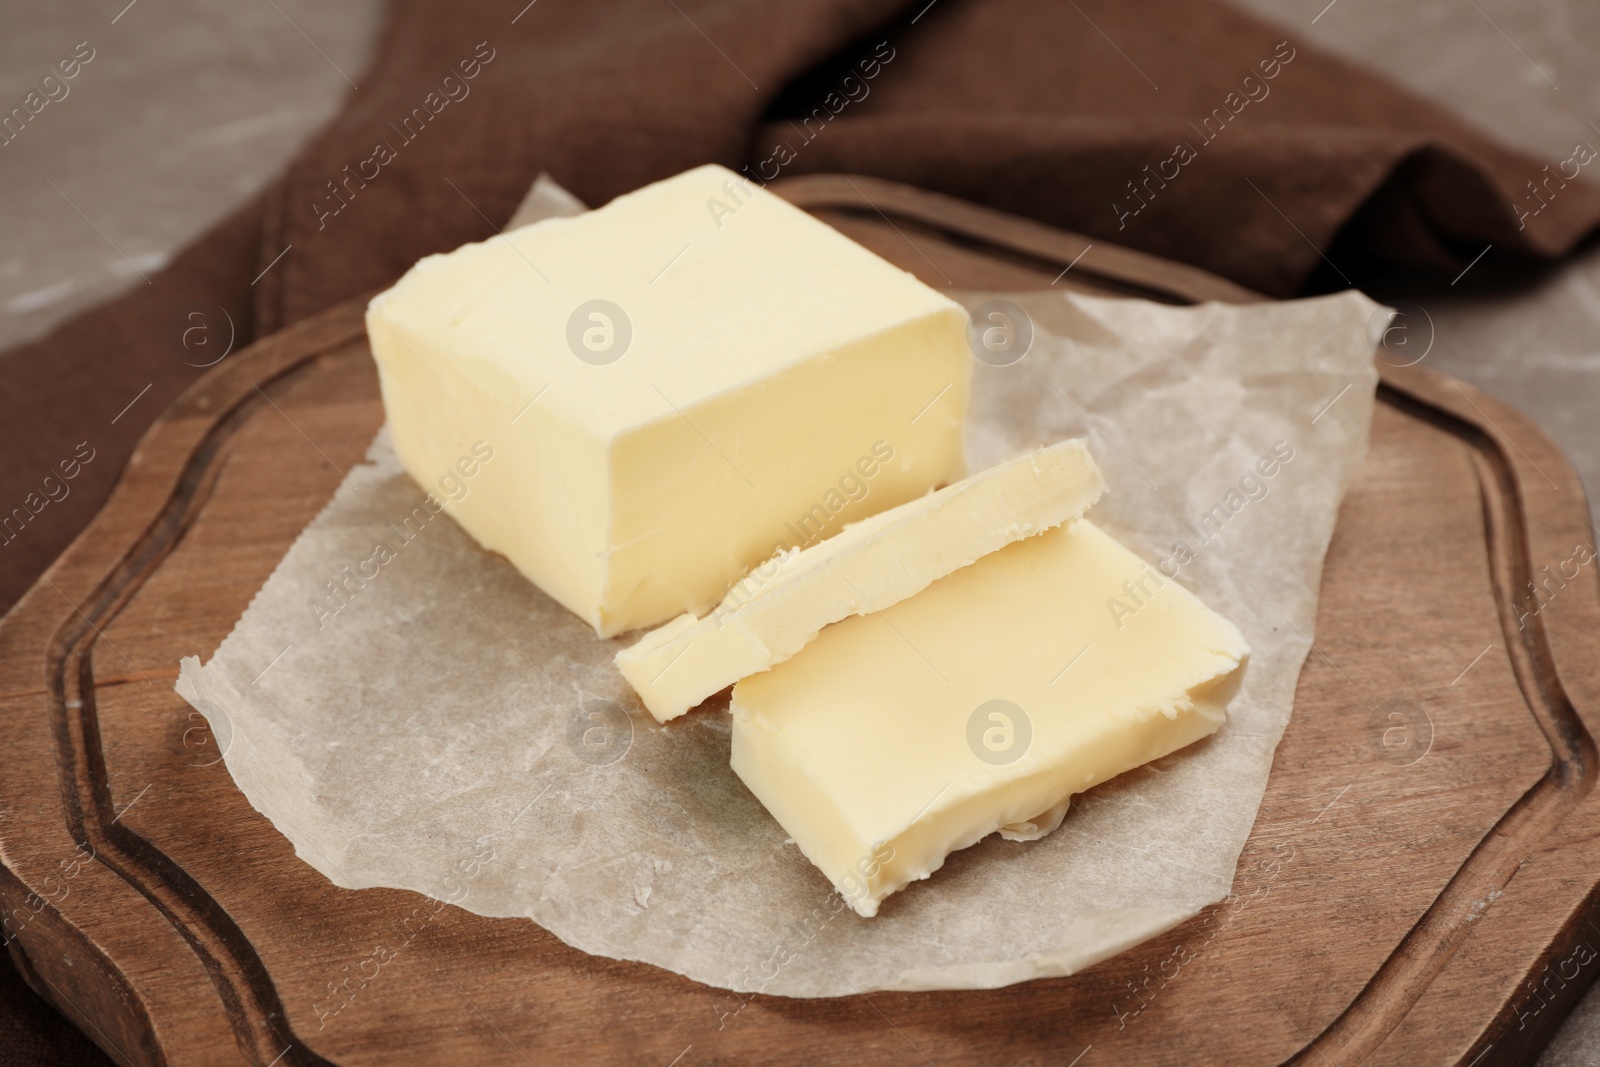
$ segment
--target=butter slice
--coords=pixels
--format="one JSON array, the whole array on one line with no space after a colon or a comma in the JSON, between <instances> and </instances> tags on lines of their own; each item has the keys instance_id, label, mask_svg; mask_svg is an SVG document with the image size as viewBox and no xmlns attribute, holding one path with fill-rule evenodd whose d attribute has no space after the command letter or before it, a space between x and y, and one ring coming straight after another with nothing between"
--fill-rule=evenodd
<instances>
[{"instance_id":1,"label":"butter slice","mask_svg":"<svg viewBox=\"0 0 1600 1067\"><path fill-rule=\"evenodd\" d=\"M1224 723L1226 704L1237 691L1248 648L1237 628L1084 518L992 553L882 612L837 622L789 661L737 683L732 694L732 767L809 858L863 916L873 916L884 897L942 867L946 855L998 831L1027 840L1056 828L1070 796L1210 735Z\"/></svg>"},{"instance_id":2,"label":"butter slice","mask_svg":"<svg viewBox=\"0 0 1600 1067\"><path fill-rule=\"evenodd\" d=\"M852 615L881 610L921 591L930 583L1010 543L1079 517L1104 492L1104 481L1084 441L1069 440L1012 460L862 521L811 547L778 554L747 574L711 613L700 619L686 614L651 632L614 659L657 721L667 722L743 678L769 668L797 653L824 627Z\"/></svg>"},{"instance_id":3,"label":"butter slice","mask_svg":"<svg viewBox=\"0 0 1600 1067\"><path fill-rule=\"evenodd\" d=\"M606 636L710 609L732 583L779 548L818 538L963 476L961 437L972 360L963 308L805 213L720 167L704 166L626 195L591 213L542 221L420 262L368 307L367 324L395 449L411 476L437 494L461 527ZM464 478L452 474L481 441L496 457ZM853 491L870 467L866 493Z\"/></svg>"}]
</instances>

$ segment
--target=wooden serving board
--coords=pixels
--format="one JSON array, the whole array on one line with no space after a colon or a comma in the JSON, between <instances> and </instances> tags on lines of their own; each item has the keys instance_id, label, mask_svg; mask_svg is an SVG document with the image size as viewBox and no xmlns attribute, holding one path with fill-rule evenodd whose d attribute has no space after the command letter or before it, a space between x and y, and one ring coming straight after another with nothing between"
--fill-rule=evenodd
<instances>
[{"instance_id":1,"label":"wooden serving board","mask_svg":"<svg viewBox=\"0 0 1600 1067\"><path fill-rule=\"evenodd\" d=\"M211 655L292 541L361 456L383 417L356 300L228 357L151 428L104 511L0 625L0 901L9 950L27 980L124 1064L862 1064L1525 1063L1600 971L1600 799L1593 795L1600 693L1600 591L1582 488L1552 440L1518 413L1424 366L1384 368L1370 454L1343 507L1326 566L1315 640L1254 830L1238 864L1233 897L1168 933L1075 976L996 990L860 996L816 1001L736 997L650 966L585 956L526 920L490 920L399 890L338 890L305 864L234 786L201 719L172 690L180 655ZM937 287L1009 289L1067 287L1183 301L1258 299L1216 277L941 197L865 178L822 177L786 182L779 191ZM1549 592L1530 602L1529 582L1549 576Z\"/></svg>"}]
</instances>

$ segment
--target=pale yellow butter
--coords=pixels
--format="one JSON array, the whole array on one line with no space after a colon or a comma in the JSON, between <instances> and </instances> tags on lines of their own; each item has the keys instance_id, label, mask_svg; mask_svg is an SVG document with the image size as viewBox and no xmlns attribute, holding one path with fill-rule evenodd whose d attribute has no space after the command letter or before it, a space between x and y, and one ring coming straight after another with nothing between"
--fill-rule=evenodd
<instances>
[{"instance_id":1,"label":"pale yellow butter","mask_svg":"<svg viewBox=\"0 0 1600 1067\"><path fill-rule=\"evenodd\" d=\"M852 617L829 627L790 660L738 682L733 691L732 767L805 853L863 916L874 915L884 897L940 868L947 854L999 830L1018 838L1033 838L1056 828L1072 795L1216 732L1238 687L1248 647L1237 628L1084 518L987 555L880 613Z\"/></svg>"},{"instance_id":2,"label":"pale yellow butter","mask_svg":"<svg viewBox=\"0 0 1600 1067\"><path fill-rule=\"evenodd\" d=\"M804 549L785 552L756 567L703 619L686 614L652 632L616 656L617 665L658 721L670 720L742 678L767 669L797 653L826 625L853 615L884 609L924 589L928 584L1012 542L1081 516L1105 490L1102 475L1082 440L1070 440L1015 459L850 526L839 534Z\"/></svg>"},{"instance_id":3,"label":"pale yellow butter","mask_svg":"<svg viewBox=\"0 0 1600 1067\"><path fill-rule=\"evenodd\" d=\"M707 165L628 194L591 213L547 220L422 261L368 307L367 324L395 449L413 478L430 488L480 441L496 455L446 507L464 529L605 635L656 624L685 612L704 613L736 581L779 548L807 543L962 476L961 439L971 361L961 307L808 215L720 167Z\"/></svg>"}]
</instances>

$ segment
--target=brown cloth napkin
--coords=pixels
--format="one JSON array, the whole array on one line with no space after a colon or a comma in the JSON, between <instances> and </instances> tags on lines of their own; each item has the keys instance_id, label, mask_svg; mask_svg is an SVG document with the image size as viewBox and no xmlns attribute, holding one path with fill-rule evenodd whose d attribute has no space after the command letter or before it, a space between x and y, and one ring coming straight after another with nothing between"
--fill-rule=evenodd
<instances>
[{"instance_id":1,"label":"brown cloth napkin","mask_svg":"<svg viewBox=\"0 0 1600 1067\"><path fill-rule=\"evenodd\" d=\"M1357 284L1375 268L1412 268L1451 277L1489 244L1503 263L1563 256L1600 220L1600 190L1574 178L1584 154L1547 164L1496 146L1444 111L1215 0L915 0L616 0L522 5L522 0L395 1L376 59L338 117L266 192L193 244L149 284L0 357L0 611L12 604L94 515L145 427L204 370L183 332L231 316L236 346L395 278L421 256L492 235L542 169L591 205L708 160L766 179L820 171L868 174L913 183L1209 269L1274 296Z\"/></svg>"}]
</instances>

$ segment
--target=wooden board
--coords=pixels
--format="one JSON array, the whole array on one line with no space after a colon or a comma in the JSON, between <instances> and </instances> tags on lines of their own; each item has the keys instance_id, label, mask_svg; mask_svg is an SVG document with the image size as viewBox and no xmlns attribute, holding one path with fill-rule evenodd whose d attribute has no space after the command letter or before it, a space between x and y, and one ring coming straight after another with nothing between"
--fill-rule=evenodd
<instances>
[{"instance_id":1,"label":"wooden board","mask_svg":"<svg viewBox=\"0 0 1600 1067\"><path fill-rule=\"evenodd\" d=\"M652 967L585 956L527 921L485 919L401 890L338 890L305 864L235 788L200 717L171 691L180 655L211 655L290 543L362 455L382 416L357 300L226 358L151 428L105 510L0 625L0 906L9 950L29 982L122 1063L851 1064L1526 1063L1600 970L1595 722L1600 709L1600 597L1583 494L1571 466L1538 427L1480 392L1422 367L1385 368L1369 456L1343 507L1326 566L1316 639L1231 898L1167 934L1075 976L984 992L886 993L818 1001L735 997ZM936 286L1017 289L1065 286L1186 301L1256 297L1207 274L889 183L829 176L785 182L782 193ZM1528 599L1536 576L1550 591Z\"/></svg>"}]
</instances>

